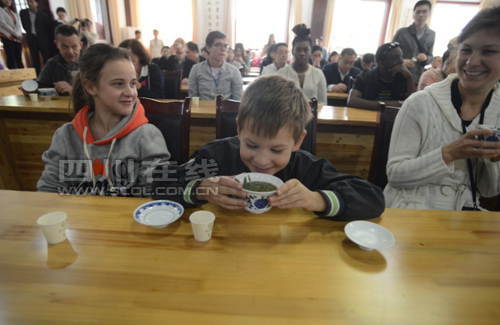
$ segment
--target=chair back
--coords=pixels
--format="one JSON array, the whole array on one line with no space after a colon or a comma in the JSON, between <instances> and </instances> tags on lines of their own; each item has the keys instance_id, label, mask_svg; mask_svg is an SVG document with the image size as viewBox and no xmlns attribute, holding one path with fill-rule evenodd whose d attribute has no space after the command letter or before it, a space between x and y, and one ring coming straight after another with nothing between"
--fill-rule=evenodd
<instances>
[{"instance_id":1,"label":"chair back","mask_svg":"<svg viewBox=\"0 0 500 325\"><path fill-rule=\"evenodd\" d=\"M317 98L312 98L310 102L311 111L313 116L306 126L307 134L302 143L301 148L303 150L309 151L310 153L315 154L316 152L316 143L317 125L318 103Z\"/></svg>"},{"instance_id":2,"label":"chair back","mask_svg":"<svg viewBox=\"0 0 500 325\"><path fill-rule=\"evenodd\" d=\"M240 103L241 102L229 99L224 99L220 94L216 99L216 139L236 136L237 134L236 117L238 113Z\"/></svg>"},{"instance_id":3,"label":"chair back","mask_svg":"<svg viewBox=\"0 0 500 325\"><path fill-rule=\"evenodd\" d=\"M188 97L183 100L171 101L162 100L147 98L139 98L146 112L146 115L150 123L156 126L161 132L164 138L171 156L171 161L175 161L180 164L186 162L189 157L189 139L190 129L191 107L191 98Z\"/></svg>"},{"instance_id":4,"label":"chair back","mask_svg":"<svg viewBox=\"0 0 500 325\"><path fill-rule=\"evenodd\" d=\"M388 159L388 154L393 126L396 116L400 109L396 107L382 107L380 113L379 125L375 134L368 180L383 189L387 183L386 167Z\"/></svg>"},{"instance_id":5,"label":"chair back","mask_svg":"<svg viewBox=\"0 0 500 325\"><path fill-rule=\"evenodd\" d=\"M178 99L182 97L180 97L181 75L181 71L167 71L163 70L164 88L164 94L165 98L172 99Z\"/></svg>"}]
</instances>

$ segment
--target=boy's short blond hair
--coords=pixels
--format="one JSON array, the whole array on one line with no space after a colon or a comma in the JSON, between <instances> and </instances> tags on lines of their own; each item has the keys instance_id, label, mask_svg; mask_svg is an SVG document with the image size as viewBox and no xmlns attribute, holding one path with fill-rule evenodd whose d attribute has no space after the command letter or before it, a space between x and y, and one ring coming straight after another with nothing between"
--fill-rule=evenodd
<instances>
[{"instance_id":1,"label":"boy's short blond hair","mask_svg":"<svg viewBox=\"0 0 500 325\"><path fill-rule=\"evenodd\" d=\"M274 138L282 127L289 127L296 143L298 141L307 123L312 117L311 109L308 102L303 93L294 82L278 75L268 75L256 79L245 91L242 97L237 120L238 129L241 131L244 127L249 127L252 133L268 138Z\"/></svg>"}]
</instances>

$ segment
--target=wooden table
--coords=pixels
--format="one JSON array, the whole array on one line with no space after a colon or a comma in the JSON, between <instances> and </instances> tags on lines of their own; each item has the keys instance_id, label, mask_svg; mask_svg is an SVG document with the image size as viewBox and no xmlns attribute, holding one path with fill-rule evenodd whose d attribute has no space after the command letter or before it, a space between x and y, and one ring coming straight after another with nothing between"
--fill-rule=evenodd
<instances>
[{"instance_id":1,"label":"wooden table","mask_svg":"<svg viewBox=\"0 0 500 325\"><path fill-rule=\"evenodd\" d=\"M188 221L189 209L179 221L159 231L136 223L131 218L132 210L146 199L61 196L41 193L0 191L0 323L5 324L273 324L385 324L484 324L497 324L500 317L500 213L399 210L387 210L381 218L372 220L392 230L397 246L381 251L363 251L346 239L343 229L345 223L325 220L302 210L273 210L262 215L226 211L211 205L204 206L217 215L212 240L206 243L195 242ZM60 209L69 213L68 241L48 247L35 222L39 215Z\"/></svg>"},{"instance_id":2,"label":"wooden table","mask_svg":"<svg viewBox=\"0 0 500 325\"><path fill-rule=\"evenodd\" d=\"M54 97L50 100L44 100L39 97L39 101L32 101L28 98L23 95L13 95L9 96L0 97L0 110L6 112L38 112L71 114L73 111L70 99L70 97L65 96L57 97L59 96Z\"/></svg>"}]
</instances>

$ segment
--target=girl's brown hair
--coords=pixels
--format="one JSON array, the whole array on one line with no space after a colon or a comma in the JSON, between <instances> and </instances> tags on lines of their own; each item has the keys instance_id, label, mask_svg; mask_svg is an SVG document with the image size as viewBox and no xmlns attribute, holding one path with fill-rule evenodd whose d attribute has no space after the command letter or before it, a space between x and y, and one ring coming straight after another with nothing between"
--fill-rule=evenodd
<instances>
[{"instance_id":1,"label":"girl's brown hair","mask_svg":"<svg viewBox=\"0 0 500 325\"><path fill-rule=\"evenodd\" d=\"M100 73L106 63L117 60L130 60L130 56L126 50L120 48L116 48L110 45L101 43L90 46L79 59L79 72L76 77L73 86L72 99L75 115L84 105L89 105L92 110L95 105L92 97L85 90L83 86L83 81L89 81L97 85L100 75Z\"/></svg>"},{"instance_id":2,"label":"girl's brown hair","mask_svg":"<svg viewBox=\"0 0 500 325\"><path fill-rule=\"evenodd\" d=\"M141 66L148 65L151 61L151 59L147 51L144 47L141 42L135 39L127 39L119 44L119 47L122 48L128 49L139 58L139 63L140 61Z\"/></svg>"}]
</instances>

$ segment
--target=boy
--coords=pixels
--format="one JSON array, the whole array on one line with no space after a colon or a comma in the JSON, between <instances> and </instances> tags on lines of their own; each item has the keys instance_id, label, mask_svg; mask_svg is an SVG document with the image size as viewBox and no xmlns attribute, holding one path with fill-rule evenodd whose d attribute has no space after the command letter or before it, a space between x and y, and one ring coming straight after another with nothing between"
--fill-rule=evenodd
<instances>
[{"instance_id":1,"label":"boy","mask_svg":"<svg viewBox=\"0 0 500 325\"><path fill-rule=\"evenodd\" d=\"M384 199L381 190L365 180L349 175L338 173L328 160L317 158L305 151L298 150L306 134L305 125L311 117L309 105L301 90L291 81L277 75L260 77L248 87L242 99L237 119L238 137L216 140L204 146L194 153L193 157L179 172L179 181L175 186L183 188L178 194L165 196L188 206L196 206L208 201L228 209L241 209L245 206L243 186L230 177L245 172L256 172L272 174L282 179L285 183L269 201L274 208L303 208L324 217L330 217L336 220L348 220L378 217L384 211ZM156 198L163 197L175 185L166 181L154 182ZM200 176L218 176L203 178ZM159 195L161 189L164 195Z\"/></svg>"}]
</instances>

